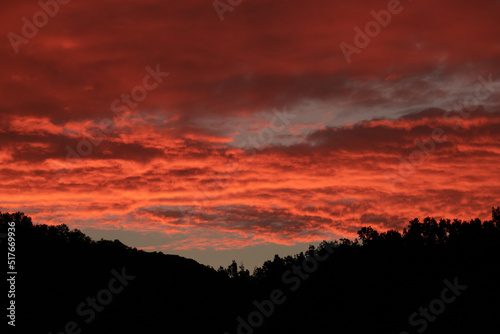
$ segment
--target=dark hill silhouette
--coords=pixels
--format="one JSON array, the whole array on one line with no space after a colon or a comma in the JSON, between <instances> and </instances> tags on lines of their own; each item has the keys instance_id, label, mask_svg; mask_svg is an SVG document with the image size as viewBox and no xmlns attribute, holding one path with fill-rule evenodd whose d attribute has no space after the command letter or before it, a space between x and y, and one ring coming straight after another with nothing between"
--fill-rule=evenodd
<instances>
[{"instance_id":1,"label":"dark hill silhouette","mask_svg":"<svg viewBox=\"0 0 500 334\"><path fill-rule=\"evenodd\" d=\"M18 273L16 284L16 333L23 333L118 333L324 333L499 333L498 319L500 312L500 208L492 209L492 220L481 222L478 218L469 222L431 219L412 220L403 232L391 231L380 233L367 226L359 231L359 240L323 241L318 248L311 246L303 253L267 261L251 275L244 267L233 263L217 270L178 256L147 252L128 247L117 240L94 241L77 230L70 230L66 225L52 226L34 224L21 213L0 213L0 233L7 233L8 222L16 221L16 264ZM97 298L97 305L93 312L87 298ZM83 303L80 313L76 309Z\"/></svg>"}]
</instances>

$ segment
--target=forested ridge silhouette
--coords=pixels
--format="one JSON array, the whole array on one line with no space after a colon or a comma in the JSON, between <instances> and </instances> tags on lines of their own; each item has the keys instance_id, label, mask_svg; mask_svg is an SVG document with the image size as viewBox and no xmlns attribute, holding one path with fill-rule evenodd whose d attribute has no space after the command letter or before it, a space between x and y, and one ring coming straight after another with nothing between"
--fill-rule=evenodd
<instances>
[{"instance_id":1,"label":"forested ridge silhouette","mask_svg":"<svg viewBox=\"0 0 500 334\"><path fill-rule=\"evenodd\" d=\"M93 240L77 229L70 230L67 225L52 226L35 224L22 213L0 213L0 233L7 233L8 222L16 222L16 261L18 274L16 284L16 329L18 333L66 333L65 325L74 320L79 333L317 333L499 333L498 315L500 311L500 207L492 208L492 219L485 221L475 219L468 221L428 218L411 220L402 233L392 230L380 233L370 227L364 227L358 232L359 238L354 240L324 241L317 247L312 246L298 255L282 257L277 255L252 272L234 262L225 268L215 269L179 256L144 251L129 247L117 240ZM79 305L109 286L111 279L118 285L117 273L126 273L131 278L120 291L113 294L110 302L90 316L83 317L75 311ZM254 327L248 317L273 297L273 291L281 291L280 303L260 311L263 321ZM448 300L438 315L415 316L411 325L408 319L422 307L427 309L434 300ZM448 284L465 287L454 294Z\"/></svg>"}]
</instances>

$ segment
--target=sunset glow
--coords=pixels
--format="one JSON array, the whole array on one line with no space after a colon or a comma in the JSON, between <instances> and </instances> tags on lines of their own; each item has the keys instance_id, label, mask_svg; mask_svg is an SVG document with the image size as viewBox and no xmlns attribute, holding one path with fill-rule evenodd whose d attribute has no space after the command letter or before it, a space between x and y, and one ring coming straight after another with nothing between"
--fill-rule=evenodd
<instances>
[{"instance_id":1,"label":"sunset glow","mask_svg":"<svg viewBox=\"0 0 500 334\"><path fill-rule=\"evenodd\" d=\"M411 218L428 216L466 219L491 217L491 207L500 204L499 160L500 156L500 1L400 1L397 13L361 47L356 47L357 33L381 11L391 7L387 0L342 2L325 1L288 3L246 0L221 16L210 1L72 1L59 5L58 11L30 39L23 35L24 18L33 23L33 15L42 9L34 0L5 3L0 24L5 37L2 44L0 118L0 212L22 211L37 223L62 224L89 231L96 237L130 233L129 246L175 254L190 250L223 251L252 247L289 246L355 236L360 227L402 230ZM346 57L340 44L349 44L359 50ZM223 262L198 258L210 265ZM13 39L11 32L27 41Z\"/></svg>"}]
</instances>

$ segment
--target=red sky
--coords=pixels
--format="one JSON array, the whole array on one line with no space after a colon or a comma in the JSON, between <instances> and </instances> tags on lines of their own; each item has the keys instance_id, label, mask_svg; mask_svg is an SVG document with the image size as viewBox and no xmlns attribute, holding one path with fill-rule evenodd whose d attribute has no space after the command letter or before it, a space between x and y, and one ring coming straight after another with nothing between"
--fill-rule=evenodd
<instances>
[{"instance_id":1,"label":"red sky","mask_svg":"<svg viewBox=\"0 0 500 334\"><path fill-rule=\"evenodd\" d=\"M49 0L52 16L40 14L41 7L35 0L4 3L0 23L4 38L0 46L1 93L0 104L0 211L23 211L39 223L65 223L97 237L119 238L132 246L190 256L206 264L226 265L231 257L256 265L274 254L321 240L355 236L358 228L369 225L380 230L401 229L414 217L489 218L491 206L500 204L499 180L500 134L500 1L352 1L280 1L244 0L220 18L211 1L71 1L56 6ZM374 20L373 10L387 23L355 41L356 27L365 32L366 24ZM346 58L340 46L348 44L357 50ZM80 158L68 157L68 151L79 152ZM35 16L38 31L29 30ZM132 93L136 95L127 102L119 101Z\"/></svg>"}]
</instances>

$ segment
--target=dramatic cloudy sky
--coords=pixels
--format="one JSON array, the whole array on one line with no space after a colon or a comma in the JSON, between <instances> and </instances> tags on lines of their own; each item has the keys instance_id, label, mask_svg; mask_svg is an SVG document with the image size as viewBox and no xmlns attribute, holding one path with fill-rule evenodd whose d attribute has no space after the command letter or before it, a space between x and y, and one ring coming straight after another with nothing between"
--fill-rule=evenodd
<instances>
[{"instance_id":1,"label":"dramatic cloudy sky","mask_svg":"<svg viewBox=\"0 0 500 334\"><path fill-rule=\"evenodd\" d=\"M499 159L500 155L500 0L461 1L451 0L294 1L245 0L230 9L224 0L217 2L219 14L211 0L165 1L72 0L62 5L49 0L51 16L43 14L37 0L4 2L1 13L0 75L0 211L23 211L39 223L56 224L65 223L96 238L118 238L131 246L192 257L206 265L228 265L233 257L251 267L276 254L294 253L319 240L355 236L358 228L369 225L380 230L403 228L414 217L488 218L492 205L500 205Z\"/></svg>"}]
</instances>

